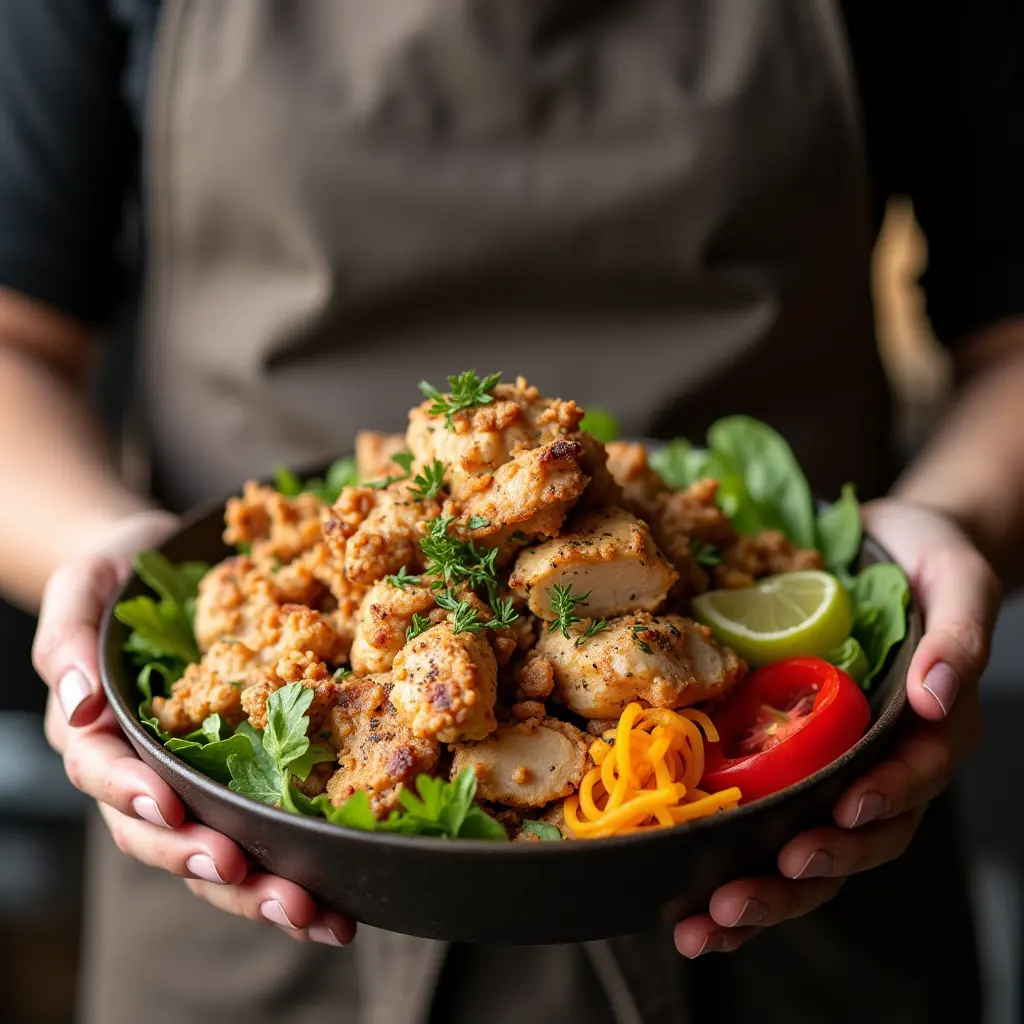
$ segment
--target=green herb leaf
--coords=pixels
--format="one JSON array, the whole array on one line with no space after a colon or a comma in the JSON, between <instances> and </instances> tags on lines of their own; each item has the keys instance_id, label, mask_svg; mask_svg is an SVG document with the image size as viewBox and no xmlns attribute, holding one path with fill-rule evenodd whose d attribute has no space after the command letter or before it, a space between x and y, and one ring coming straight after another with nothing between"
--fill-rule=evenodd
<instances>
[{"instance_id":1,"label":"green herb leaf","mask_svg":"<svg viewBox=\"0 0 1024 1024\"><path fill-rule=\"evenodd\" d=\"M522 822L523 830L536 835L543 841L562 841L562 835L559 829L555 826L549 823L531 819L527 819Z\"/></svg>"},{"instance_id":2,"label":"green herb leaf","mask_svg":"<svg viewBox=\"0 0 1024 1024\"><path fill-rule=\"evenodd\" d=\"M407 568L404 564L397 574L386 575L384 578L387 583L400 589L405 590L408 585L419 585L422 578L418 575L411 575L407 573Z\"/></svg>"},{"instance_id":3,"label":"green herb leaf","mask_svg":"<svg viewBox=\"0 0 1024 1024\"><path fill-rule=\"evenodd\" d=\"M452 624L453 632L457 634L464 632L478 633L482 630L483 624L480 620L477 610L468 602L460 601L450 590L435 594L435 600L439 607L454 614L454 620Z\"/></svg>"},{"instance_id":4,"label":"green herb leaf","mask_svg":"<svg viewBox=\"0 0 1024 1024\"><path fill-rule=\"evenodd\" d=\"M449 589L461 582L467 582L472 587L485 586L491 599L495 596L498 585L496 563L498 548L487 549L471 541L463 542L451 536L448 530L455 518L449 515L438 517L430 522L427 534L420 541L421 549L428 560L424 572L442 577L435 585L438 589L445 587Z\"/></svg>"},{"instance_id":5,"label":"green herb leaf","mask_svg":"<svg viewBox=\"0 0 1024 1024\"><path fill-rule=\"evenodd\" d=\"M893 647L905 638L907 629L906 612L910 598L909 582L901 568L893 563L879 563L867 567L854 578L849 588L850 597L854 606L854 635L865 652L870 668L862 684L866 689L883 669Z\"/></svg>"},{"instance_id":6,"label":"green herb leaf","mask_svg":"<svg viewBox=\"0 0 1024 1024\"><path fill-rule=\"evenodd\" d=\"M642 634L647 633L650 628L645 625L641 624L637 624L633 626L631 631L633 640L637 647L644 653L650 655L652 652L650 645L641 638Z\"/></svg>"},{"instance_id":7,"label":"green herb leaf","mask_svg":"<svg viewBox=\"0 0 1024 1024\"><path fill-rule=\"evenodd\" d=\"M863 684L866 675L870 668L867 657L859 642L854 636L850 636L837 648L823 655L823 659L850 675L857 682Z\"/></svg>"},{"instance_id":8,"label":"green herb leaf","mask_svg":"<svg viewBox=\"0 0 1024 1024\"><path fill-rule=\"evenodd\" d=\"M848 570L860 551L862 536L859 502L853 485L848 483L843 486L840 498L817 517L817 546L830 572L849 581Z\"/></svg>"},{"instance_id":9,"label":"green herb leaf","mask_svg":"<svg viewBox=\"0 0 1024 1024\"><path fill-rule=\"evenodd\" d=\"M683 490L702 478L713 477L720 480L726 471L709 451L695 448L686 438L675 438L660 448L650 453L648 460L651 467L655 469L669 487L674 490Z\"/></svg>"},{"instance_id":10,"label":"green herb leaf","mask_svg":"<svg viewBox=\"0 0 1024 1024\"><path fill-rule=\"evenodd\" d=\"M575 613L576 606L585 602L589 598L590 590L583 594L573 594L571 585L555 584L550 590L551 608L556 617L550 628L554 631L560 631L565 639L569 639L569 627L582 620Z\"/></svg>"},{"instance_id":11,"label":"green herb leaf","mask_svg":"<svg viewBox=\"0 0 1024 1024\"><path fill-rule=\"evenodd\" d=\"M602 631L607 628L610 624L608 620L601 619L599 620L591 620L585 631L576 639L574 647L579 648L588 640Z\"/></svg>"},{"instance_id":12,"label":"green herb leaf","mask_svg":"<svg viewBox=\"0 0 1024 1024\"><path fill-rule=\"evenodd\" d=\"M614 415L605 409L588 404L585 414L580 423L580 429L586 431L603 443L613 442L619 438L621 431L620 423Z\"/></svg>"},{"instance_id":13,"label":"green herb leaf","mask_svg":"<svg viewBox=\"0 0 1024 1024\"><path fill-rule=\"evenodd\" d=\"M706 567L713 567L721 564L722 559L718 548L711 544L706 544L702 542L697 538L693 538L691 542L691 548L695 561L700 565Z\"/></svg>"},{"instance_id":14,"label":"green herb leaf","mask_svg":"<svg viewBox=\"0 0 1024 1024\"><path fill-rule=\"evenodd\" d=\"M283 465L277 465L273 471L274 488L285 497L294 497L303 492L303 484L299 477L290 469Z\"/></svg>"},{"instance_id":15,"label":"green herb leaf","mask_svg":"<svg viewBox=\"0 0 1024 1024\"><path fill-rule=\"evenodd\" d=\"M501 372L494 373L481 380L472 368L457 376L448 376L450 395L445 395L432 385L425 381L420 382L419 387L424 396L433 402L428 410L429 416L444 415L448 429L454 429L453 417L456 413L469 408L492 403L494 399L490 393L501 380Z\"/></svg>"},{"instance_id":16,"label":"green herb leaf","mask_svg":"<svg viewBox=\"0 0 1024 1024\"><path fill-rule=\"evenodd\" d=\"M436 498L445 487L445 465L439 460L435 459L431 464L424 467L422 471L413 478L413 482L409 489L410 494L414 499L421 501Z\"/></svg>"},{"instance_id":17,"label":"green herb leaf","mask_svg":"<svg viewBox=\"0 0 1024 1024\"><path fill-rule=\"evenodd\" d=\"M132 653L148 657L153 660L166 657L180 660L186 663L198 661L199 653L186 610L165 600L158 603L148 596L141 595L115 605L114 613L118 620L131 628L134 635L128 639L127 649Z\"/></svg>"},{"instance_id":18,"label":"green herb leaf","mask_svg":"<svg viewBox=\"0 0 1024 1024\"><path fill-rule=\"evenodd\" d=\"M497 599L490 604L494 617L487 623L487 627L495 630L508 629L519 617L518 612L514 609L512 599L506 600Z\"/></svg>"},{"instance_id":19,"label":"green herb leaf","mask_svg":"<svg viewBox=\"0 0 1024 1024\"><path fill-rule=\"evenodd\" d=\"M336 680L341 681L347 678L353 674L353 670L348 666L341 666L333 671L333 678Z\"/></svg>"},{"instance_id":20,"label":"green herb leaf","mask_svg":"<svg viewBox=\"0 0 1024 1024\"><path fill-rule=\"evenodd\" d=\"M267 753L281 769L307 752L309 743L306 733L309 723L306 713L313 699L313 689L296 682L287 685L272 693L268 699L266 712L267 724L263 734L263 746Z\"/></svg>"},{"instance_id":21,"label":"green herb leaf","mask_svg":"<svg viewBox=\"0 0 1024 1024\"><path fill-rule=\"evenodd\" d=\"M304 782L314 766L321 763L334 762L337 754L330 748L322 745L315 745L311 744L304 754L289 761L287 766L288 770Z\"/></svg>"},{"instance_id":22,"label":"green herb leaf","mask_svg":"<svg viewBox=\"0 0 1024 1024\"><path fill-rule=\"evenodd\" d=\"M153 675L157 673L162 679L159 695L165 696L169 694L171 685L181 677L185 667L184 662L177 660L172 663L157 661L151 661L144 665L137 676L137 686L147 701L153 698Z\"/></svg>"},{"instance_id":23,"label":"green herb leaf","mask_svg":"<svg viewBox=\"0 0 1024 1024\"><path fill-rule=\"evenodd\" d=\"M411 625L407 628L406 635L406 643L410 642L431 627L431 620L425 616L414 613L411 620Z\"/></svg>"},{"instance_id":24,"label":"green herb leaf","mask_svg":"<svg viewBox=\"0 0 1024 1024\"><path fill-rule=\"evenodd\" d=\"M393 812L387 820L378 824L377 829L413 834L443 836L450 838L478 838L507 840L507 834L502 826L473 803L478 783L473 769L466 767L452 783L422 774L416 780L416 795L406 787L398 797L403 810Z\"/></svg>"},{"instance_id":25,"label":"green herb leaf","mask_svg":"<svg viewBox=\"0 0 1024 1024\"><path fill-rule=\"evenodd\" d=\"M491 526L490 521L485 517L477 515L473 515L468 519L467 526L469 530L474 530L481 529Z\"/></svg>"},{"instance_id":26,"label":"green herb leaf","mask_svg":"<svg viewBox=\"0 0 1024 1024\"><path fill-rule=\"evenodd\" d=\"M162 730L157 719L154 714L152 709L151 700L148 698L141 702L138 711L138 716L141 723L154 737L156 740L163 744L172 738L171 735Z\"/></svg>"},{"instance_id":27,"label":"green herb leaf","mask_svg":"<svg viewBox=\"0 0 1024 1024\"><path fill-rule=\"evenodd\" d=\"M233 791L252 798L271 806L276 806L280 803L283 780L280 772L268 773L251 752L247 754L234 754L227 759L227 767L230 775L229 788Z\"/></svg>"},{"instance_id":28,"label":"green herb leaf","mask_svg":"<svg viewBox=\"0 0 1024 1024\"><path fill-rule=\"evenodd\" d=\"M170 738L164 744L165 748L198 770L219 782L228 783L232 777L228 762L233 757L251 757L251 744L245 736L237 733L229 737L212 742L201 743L184 738Z\"/></svg>"}]
</instances>

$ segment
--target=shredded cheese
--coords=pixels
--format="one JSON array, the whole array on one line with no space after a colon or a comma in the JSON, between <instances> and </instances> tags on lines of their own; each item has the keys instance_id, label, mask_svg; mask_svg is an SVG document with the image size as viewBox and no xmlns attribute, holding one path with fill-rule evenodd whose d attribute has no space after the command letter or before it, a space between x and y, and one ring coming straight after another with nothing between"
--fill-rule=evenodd
<instances>
[{"instance_id":1,"label":"shredded cheese","mask_svg":"<svg viewBox=\"0 0 1024 1024\"><path fill-rule=\"evenodd\" d=\"M697 788L704 771L704 738L717 743L718 734L707 715L691 708L678 711L660 708L643 709L637 702L626 706L615 728L604 733L589 749L594 765L583 778L578 793L564 800L565 823L578 838L599 838L671 826L736 807L742 797L739 789L734 787L715 794L706 793Z\"/></svg>"}]
</instances>

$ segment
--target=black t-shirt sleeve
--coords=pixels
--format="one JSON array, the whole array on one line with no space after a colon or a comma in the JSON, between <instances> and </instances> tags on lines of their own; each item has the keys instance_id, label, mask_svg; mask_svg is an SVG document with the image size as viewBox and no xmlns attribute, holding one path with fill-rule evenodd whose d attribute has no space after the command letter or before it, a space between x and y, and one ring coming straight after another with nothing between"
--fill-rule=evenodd
<instances>
[{"instance_id":1,"label":"black t-shirt sleeve","mask_svg":"<svg viewBox=\"0 0 1024 1024\"><path fill-rule=\"evenodd\" d=\"M126 188L132 176L137 143L120 88L127 45L123 31L112 22L105 0L5 0L0 3L0 285L26 294L88 323L99 322L109 313L119 283L116 250Z\"/></svg>"},{"instance_id":2,"label":"black t-shirt sleeve","mask_svg":"<svg viewBox=\"0 0 1024 1024\"><path fill-rule=\"evenodd\" d=\"M864 105L867 141L878 201L895 194L909 195L929 244L928 267L921 281L935 334L946 344L955 344L980 326L1024 313L1024 201L1020 198L1024 176L1024 5L1018 0L980 0L966 5L956 0L913 0L907 3L875 4L849 0L845 6Z\"/></svg>"}]
</instances>

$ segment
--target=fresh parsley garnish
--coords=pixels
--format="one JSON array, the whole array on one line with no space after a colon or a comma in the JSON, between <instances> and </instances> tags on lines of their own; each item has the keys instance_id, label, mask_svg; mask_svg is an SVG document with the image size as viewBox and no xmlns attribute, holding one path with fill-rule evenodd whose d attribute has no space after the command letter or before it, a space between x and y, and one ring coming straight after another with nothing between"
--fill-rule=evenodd
<instances>
[{"instance_id":1,"label":"fresh parsley garnish","mask_svg":"<svg viewBox=\"0 0 1024 1024\"><path fill-rule=\"evenodd\" d=\"M409 489L410 494L415 500L423 501L437 497L445 486L444 476L445 472L444 464L439 460L435 459L432 463L424 467L422 471L413 478L413 482Z\"/></svg>"},{"instance_id":2,"label":"fresh parsley garnish","mask_svg":"<svg viewBox=\"0 0 1024 1024\"><path fill-rule=\"evenodd\" d=\"M366 486L376 489L382 489L393 483L405 480L410 477L412 464L415 457L411 451L402 451L391 456L391 461L398 465L403 471L401 474L390 474L379 480L366 482Z\"/></svg>"},{"instance_id":3,"label":"fresh parsley garnish","mask_svg":"<svg viewBox=\"0 0 1024 1024\"><path fill-rule=\"evenodd\" d=\"M418 585L421 581L421 576L408 574L407 568L404 564L397 574L386 575L384 578L386 582L395 587L404 590L410 585Z\"/></svg>"},{"instance_id":4,"label":"fresh parsley garnish","mask_svg":"<svg viewBox=\"0 0 1024 1024\"><path fill-rule=\"evenodd\" d=\"M552 631L560 631L565 639L569 639L569 628L580 620L579 616L575 615L576 606L585 602L589 598L590 590L581 595L572 593L572 585L555 584L550 590L552 611L556 617L551 626Z\"/></svg>"},{"instance_id":5,"label":"fresh parsley garnish","mask_svg":"<svg viewBox=\"0 0 1024 1024\"><path fill-rule=\"evenodd\" d=\"M706 544L695 538L691 539L691 551L695 560L699 565L707 567L713 567L721 564L722 558L718 548L711 544Z\"/></svg>"},{"instance_id":6,"label":"fresh parsley garnish","mask_svg":"<svg viewBox=\"0 0 1024 1024\"><path fill-rule=\"evenodd\" d=\"M485 585L491 598L495 594L498 582L496 564L498 549L487 549L471 541L463 542L449 535L449 528L455 517L449 515L439 517L430 522L427 535L420 540L420 547L427 559L426 572L442 577L433 586L438 589L449 588L466 581L472 588Z\"/></svg>"},{"instance_id":7,"label":"fresh parsley garnish","mask_svg":"<svg viewBox=\"0 0 1024 1024\"><path fill-rule=\"evenodd\" d=\"M510 628L512 624L519 618L519 613L514 609L512 600L495 599L491 604L491 609L493 613L493 617L487 624L489 628L497 630Z\"/></svg>"},{"instance_id":8,"label":"fresh parsley garnish","mask_svg":"<svg viewBox=\"0 0 1024 1024\"><path fill-rule=\"evenodd\" d=\"M549 823L530 819L525 819L522 823L523 831L537 835L543 841L562 841L562 835L559 829L555 826Z\"/></svg>"},{"instance_id":9,"label":"fresh parsley garnish","mask_svg":"<svg viewBox=\"0 0 1024 1024\"><path fill-rule=\"evenodd\" d=\"M427 617L414 613L412 616L411 625L407 628L406 635L406 643L410 642L431 627L431 620Z\"/></svg>"},{"instance_id":10,"label":"fresh parsley garnish","mask_svg":"<svg viewBox=\"0 0 1024 1024\"><path fill-rule=\"evenodd\" d=\"M476 609L468 602L460 600L448 589L435 595L435 600L438 606L454 614L452 627L455 634L466 632L478 633L484 628Z\"/></svg>"},{"instance_id":11,"label":"fresh parsley garnish","mask_svg":"<svg viewBox=\"0 0 1024 1024\"><path fill-rule=\"evenodd\" d=\"M468 529L475 530L485 528L491 525L489 520L482 516L474 515L469 518L467 523Z\"/></svg>"},{"instance_id":12,"label":"fresh parsley garnish","mask_svg":"<svg viewBox=\"0 0 1024 1024\"><path fill-rule=\"evenodd\" d=\"M433 402L427 411L431 416L444 415L448 429L454 429L453 418L456 413L473 407L492 403L494 399L490 392L500 382L501 372L492 374L481 380L474 370L470 369L460 375L447 377L451 394L445 395L427 381L420 381L419 387L424 396Z\"/></svg>"},{"instance_id":13,"label":"fresh parsley garnish","mask_svg":"<svg viewBox=\"0 0 1024 1024\"><path fill-rule=\"evenodd\" d=\"M348 666L343 666L336 669L333 674L333 679L340 681L352 675L354 671Z\"/></svg>"},{"instance_id":14,"label":"fresh parsley garnish","mask_svg":"<svg viewBox=\"0 0 1024 1024\"><path fill-rule=\"evenodd\" d=\"M331 464L323 478L315 477L302 480L291 470L283 466L275 468L273 475L275 489L287 497L294 497L305 492L313 494L326 504L333 504L337 499L342 489L357 482L357 473L355 459L349 456L337 460Z\"/></svg>"},{"instance_id":15,"label":"fresh parsley garnish","mask_svg":"<svg viewBox=\"0 0 1024 1024\"><path fill-rule=\"evenodd\" d=\"M649 655L652 651L650 645L641 638L642 634L648 632L648 627L643 624L637 624L632 627L632 637L634 642L642 652Z\"/></svg>"},{"instance_id":16,"label":"fresh parsley garnish","mask_svg":"<svg viewBox=\"0 0 1024 1024\"><path fill-rule=\"evenodd\" d=\"M583 645L586 641L605 629L610 625L609 621L604 619L592 620L585 630L576 640L574 646L578 648Z\"/></svg>"}]
</instances>

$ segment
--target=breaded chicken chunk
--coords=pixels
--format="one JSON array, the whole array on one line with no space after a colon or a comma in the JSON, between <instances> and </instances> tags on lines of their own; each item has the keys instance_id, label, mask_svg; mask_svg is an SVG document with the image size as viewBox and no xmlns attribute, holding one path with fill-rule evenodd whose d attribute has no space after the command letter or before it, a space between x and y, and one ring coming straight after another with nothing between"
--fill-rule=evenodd
<instances>
[{"instance_id":1,"label":"breaded chicken chunk","mask_svg":"<svg viewBox=\"0 0 1024 1024\"><path fill-rule=\"evenodd\" d=\"M642 518L648 518L656 513L659 498L671 492L660 475L649 465L647 449L642 443L618 441L606 444L607 458L607 470L622 489L627 505Z\"/></svg>"},{"instance_id":2,"label":"breaded chicken chunk","mask_svg":"<svg viewBox=\"0 0 1024 1024\"><path fill-rule=\"evenodd\" d=\"M757 579L767 575L811 569L819 569L823 567L822 555L817 550L798 548L778 530L765 530L760 535L739 537L722 550L721 563L713 568L715 586L722 588L737 589L752 586Z\"/></svg>"},{"instance_id":3,"label":"breaded chicken chunk","mask_svg":"<svg viewBox=\"0 0 1024 1024\"><path fill-rule=\"evenodd\" d=\"M436 606L430 588L422 585L399 586L383 579L371 587L363 601L350 656L352 668L359 676L385 672L391 668L396 656L406 642L406 631L411 626L413 614L423 614Z\"/></svg>"},{"instance_id":4,"label":"breaded chicken chunk","mask_svg":"<svg viewBox=\"0 0 1024 1024\"><path fill-rule=\"evenodd\" d=\"M494 654L484 635L468 632L455 634L450 622L444 621L433 626L404 646L395 659L393 666L391 700L416 736L434 738L443 743L483 739L494 730L496 723L494 709L497 691L497 666Z\"/></svg>"},{"instance_id":5,"label":"breaded chicken chunk","mask_svg":"<svg viewBox=\"0 0 1024 1024\"><path fill-rule=\"evenodd\" d=\"M632 700L659 707L679 708L716 697L728 690L745 673L746 665L735 653L712 640L709 629L687 618L673 614L658 616L640 613L613 619L608 627L577 647L575 636L565 639L560 632L545 628L536 649L553 663L557 693L571 710L585 718L615 718Z\"/></svg>"},{"instance_id":6,"label":"breaded chicken chunk","mask_svg":"<svg viewBox=\"0 0 1024 1024\"><path fill-rule=\"evenodd\" d=\"M356 434L355 451L358 479L366 481L373 481L392 475L399 475L402 469L399 465L391 461L392 456L406 450L406 442L404 434L386 434L374 431L364 430Z\"/></svg>"},{"instance_id":7,"label":"breaded chicken chunk","mask_svg":"<svg viewBox=\"0 0 1024 1024\"><path fill-rule=\"evenodd\" d=\"M396 807L401 787L412 782L419 774L433 772L441 749L435 740L416 736L402 720L388 698L391 680L388 673L364 678L350 678L339 685L336 705L331 712L331 743L338 751L338 768L327 784L327 794L332 803L339 806L358 790L366 790L375 813L380 817Z\"/></svg>"},{"instance_id":8,"label":"breaded chicken chunk","mask_svg":"<svg viewBox=\"0 0 1024 1024\"><path fill-rule=\"evenodd\" d=\"M576 614L582 617L606 618L634 610L654 611L663 603L679 575L656 545L646 524L625 510L613 507L576 515L567 522L557 538L524 550L518 556L509 584L514 593L527 600L532 613L549 620L556 617L550 605L554 586L571 587L576 595L588 594L587 599L576 606Z\"/></svg>"},{"instance_id":9,"label":"breaded chicken chunk","mask_svg":"<svg viewBox=\"0 0 1024 1024\"><path fill-rule=\"evenodd\" d=\"M226 507L224 540L228 545L250 544L253 559L258 562L273 560L288 562L310 548L321 539L320 518L322 504L316 496L305 492L293 497L286 497L272 488L250 481L244 485L242 496L229 499Z\"/></svg>"},{"instance_id":10,"label":"breaded chicken chunk","mask_svg":"<svg viewBox=\"0 0 1024 1024\"><path fill-rule=\"evenodd\" d=\"M478 781L477 793L483 799L519 808L534 808L543 806L574 791L579 785L587 768L589 743L583 734L571 724L550 718L498 725L495 734L481 742L456 746L452 769L453 780L465 767L472 767Z\"/></svg>"},{"instance_id":11,"label":"breaded chicken chunk","mask_svg":"<svg viewBox=\"0 0 1024 1024\"><path fill-rule=\"evenodd\" d=\"M313 699L307 712L309 719L307 734L312 736L321 730L329 712L336 702L338 686L329 667L309 651L303 652L295 650L287 653L262 673L260 681L241 691L241 705L254 729L265 729L267 724L267 702L272 693L286 685L297 682L313 690Z\"/></svg>"},{"instance_id":12,"label":"breaded chicken chunk","mask_svg":"<svg viewBox=\"0 0 1024 1024\"><path fill-rule=\"evenodd\" d=\"M578 461L584 449L577 441L557 440L533 449L519 451L490 476L480 478L481 488L463 501L463 516L460 522L473 540L509 555L531 539L556 535L568 512L586 488L589 479L580 468ZM471 521L485 524L469 530Z\"/></svg>"},{"instance_id":13,"label":"breaded chicken chunk","mask_svg":"<svg viewBox=\"0 0 1024 1024\"><path fill-rule=\"evenodd\" d=\"M334 505L321 509L321 532L333 560L344 567L346 542L356 531L377 505L378 490L368 487L351 485L344 487Z\"/></svg>"}]
</instances>

